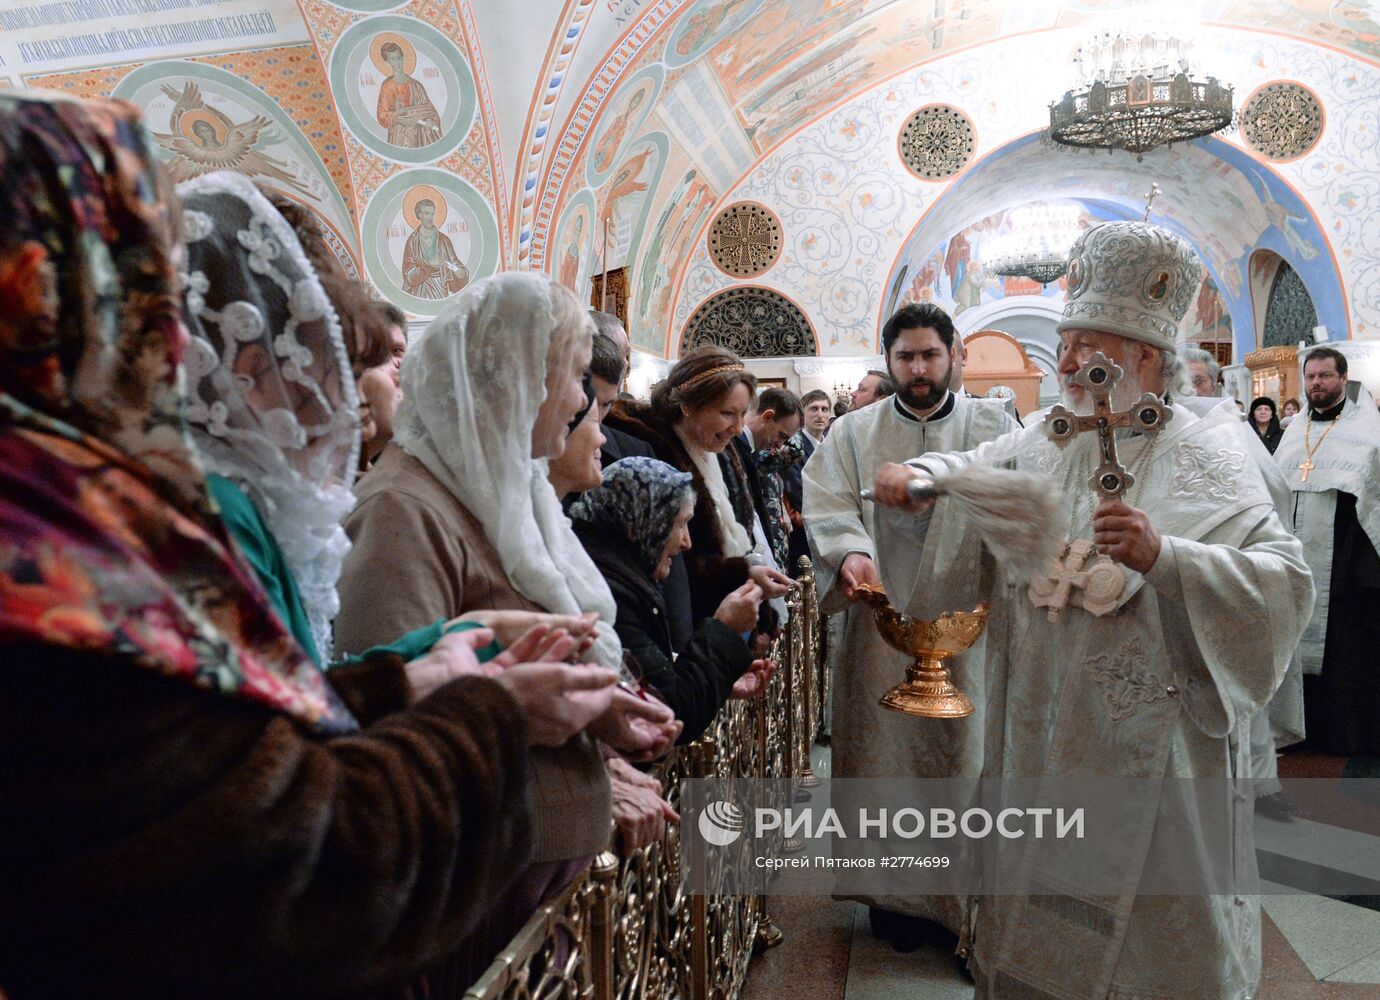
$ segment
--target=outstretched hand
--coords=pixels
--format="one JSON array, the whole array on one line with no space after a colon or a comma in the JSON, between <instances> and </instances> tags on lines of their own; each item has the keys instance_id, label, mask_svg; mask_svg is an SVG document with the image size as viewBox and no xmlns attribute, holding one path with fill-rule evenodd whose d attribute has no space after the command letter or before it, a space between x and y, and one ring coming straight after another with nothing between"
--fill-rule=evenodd
<instances>
[{"instance_id":1,"label":"outstretched hand","mask_svg":"<svg viewBox=\"0 0 1380 1000\"><path fill-rule=\"evenodd\" d=\"M480 664L475 651L492 642L493 634L486 629L472 629L461 632L443 635L426 654L408 662L404 669L415 698L420 700L452 680L464 676L493 676L499 671L488 664Z\"/></svg>"},{"instance_id":2,"label":"outstretched hand","mask_svg":"<svg viewBox=\"0 0 1380 1000\"><path fill-rule=\"evenodd\" d=\"M758 659L753 661L748 670L735 681L729 697L748 700L757 698L765 694L770 679L777 667L776 662L768 659Z\"/></svg>"},{"instance_id":3,"label":"outstretched hand","mask_svg":"<svg viewBox=\"0 0 1380 1000\"><path fill-rule=\"evenodd\" d=\"M577 653L581 639L592 638L597 631L598 614L592 612L580 615L564 615L516 610L478 610L469 612L450 622L447 626L462 622L473 622L490 631L502 647L510 647L534 628L543 626L548 630L563 629L576 638Z\"/></svg>"},{"instance_id":4,"label":"outstretched hand","mask_svg":"<svg viewBox=\"0 0 1380 1000\"><path fill-rule=\"evenodd\" d=\"M531 742L538 746L559 747L607 711L612 701L618 674L602 667L557 663L522 663L504 670L494 679L516 699L526 719Z\"/></svg>"},{"instance_id":5,"label":"outstretched hand","mask_svg":"<svg viewBox=\"0 0 1380 1000\"><path fill-rule=\"evenodd\" d=\"M770 600L783 596L797 587L798 583L786 574L778 570L765 565L755 565L749 568L749 578L760 588L764 599Z\"/></svg>"},{"instance_id":6,"label":"outstretched hand","mask_svg":"<svg viewBox=\"0 0 1380 1000\"><path fill-rule=\"evenodd\" d=\"M879 467L875 476L873 492L873 502L880 506L892 507L914 513L926 510L934 505L936 499L932 497L916 500L909 492L909 485L914 479L927 481L931 478L925 473L913 467L891 463L886 463Z\"/></svg>"},{"instance_id":7,"label":"outstretched hand","mask_svg":"<svg viewBox=\"0 0 1380 1000\"><path fill-rule=\"evenodd\" d=\"M673 712L663 702L646 695L640 696L620 687L616 688L609 708L588 728L591 734L636 762L653 760L665 754L683 731L683 724L674 718Z\"/></svg>"}]
</instances>

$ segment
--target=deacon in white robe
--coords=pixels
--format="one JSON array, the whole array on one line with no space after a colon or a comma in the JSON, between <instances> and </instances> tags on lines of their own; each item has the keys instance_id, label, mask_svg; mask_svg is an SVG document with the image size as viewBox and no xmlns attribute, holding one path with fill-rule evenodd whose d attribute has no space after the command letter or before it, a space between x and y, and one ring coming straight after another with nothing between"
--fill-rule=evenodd
<instances>
[{"instance_id":1,"label":"deacon in white robe","mask_svg":"<svg viewBox=\"0 0 1380 1000\"><path fill-rule=\"evenodd\" d=\"M1297 649L1280 686L1266 707L1252 718L1249 734L1248 774L1253 783L1257 810L1273 819L1286 819L1293 815L1294 804L1285 794L1278 777L1278 750L1302 741L1305 734L1302 660ZM1225 407L1225 415L1239 417L1236 425L1224 420L1222 426L1231 433L1236 444L1258 468L1267 485L1278 516L1287 527L1293 505L1289 484L1259 436L1237 411L1235 398L1194 396L1181 397L1180 402L1197 416L1207 416L1211 411Z\"/></svg>"},{"instance_id":2,"label":"deacon in white robe","mask_svg":"<svg viewBox=\"0 0 1380 1000\"><path fill-rule=\"evenodd\" d=\"M1348 387L1345 356L1331 348L1314 348L1304 360L1304 386L1309 409L1289 425L1274 457L1292 492L1286 521L1301 541L1318 590L1317 604L1299 647L1303 665L1309 746L1328 754L1380 754L1380 654L1380 624L1375 613L1380 604L1380 415L1370 394L1357 382Z\"/></svg>"},{"instance_id":3,"label":"deacon in white robe","mask_svg":"<svg viewBox=\"0 0 1380 1000\"><path fill-rule=\"evenodd\" d=\"M883 342L897 393L838 419L803 471L803 517L810 542L823 613L846 610L844 631L832 661L837 667L833 695L832 774L840 778L978 778L982 759L982 717L954 720L919 719L879 708L878 699L903 679L912 659L888 646L879 635L871 608L851 601L854 584L877 580L873 505L860 499L860 491L870 487L878 467L929 451L967 450L1019 427L1000 400L976 399L950 391L960 345L949 316L935 306L904 306L883 328ZM965 898L938 896L850 896L878 909L938 921L955 934L963 932ZM963 690L980 705L980 676Z\"/></svg>"},{"instance_id":4,"label":"deacon in white robe","mask_svg":"<svg viewBox=\"0 0 1380 1000\"><path fill-rule=\"evenodd\" d=\"M1239 417L1220 407L1201 417L1176 404L1168 425L1154 435L1119 432L1118 457L1136 481L1116 500L1099 504L1088 482L1100 461L1093 433L1081 434L1061 451L1038 424L967 453L932 455L878 472L878 502L915 508L905 489L911 479L940 475L968 463L1007 463L1052 477L1070 519L1054 529L1070 540L1062 567L1096 571L1085 592L1074 587L1057 617L1046 605L1061 603L1062 590L1045 577L1008 582L999 564L986 592L992 604L986 648L986 777L1010 779L1219 779L1226 797L1231 779L1245 774L1250 719L1277 690L1313 605L1313 585L1300 545L1279 520L1266 478L1237 436ZM1261 971L1259 898L1247 895L1153 895L1136 891L1158 870L1173 868L1211 879L1212 845L1187 846L1164 835L1170 816L1191 815L1184 785L1143 783L1147 791L1120 820L1130 829L1119 871L1120 892L981 897L977 904L973 967L978 997L1140 1000L1245 1000L1255 994ZM1201 276L1195 253L1177 236L1143 222L1109 222L1088 229L1072 249L1059 359L1068 407L1090 413L1087 390L1071 384L1071 376L1099 350L1127 373L1111 400L1121 410L1147 392L1162 396L1183 377L1173 351L1179 323ZM878 516L882 577L898 608L922 618L970 606L974 566L964 555L970 530L941 498L928 517ZM1228 816L1232 874L1246 881L1254 871L1251 795L1238 792L1223 807Z\"/></svg>"}]
</instances>

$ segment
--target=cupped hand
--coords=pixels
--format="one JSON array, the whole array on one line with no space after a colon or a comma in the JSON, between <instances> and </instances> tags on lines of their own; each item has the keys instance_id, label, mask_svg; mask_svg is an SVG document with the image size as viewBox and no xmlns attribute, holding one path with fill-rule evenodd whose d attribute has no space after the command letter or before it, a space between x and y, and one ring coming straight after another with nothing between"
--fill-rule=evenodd
<instances>
[{"instance_id":1,"label":"cupped hand","mask_svg":"<svg viewBox=\"0 0 1380 1000\"><path fill-rule=\"evenodd\" d=\"M576 649L576 639L563 628L552 628L543 623L530 629L490 662L502 669L528 662L562 662L570 658Z\"/></svg>"},{"instance_id":2,"label":"cupped hand","mask_svg":"<svg viewBox=\"0 0 1380 1000\"><path fill-rule=\"evenodd\" d=\"M749 568L749 578L760 587L764 598L770 600L783 596L798 586L797 582L784 573L765 565L756 565Z\"/></svg>"},{"instance_id":3,"label":"cupped hand","mask_svg":"<svg viewBox=\"0 0 1380 1000\"><path fill-rule=\"evenodd\" d=\"M875 586L880 584L880 577L874 560L864 553L857 552L847 555L839 573L845 596L851 600L856 599L857 587L866 584Z\"/></svg>"},{"instance_id":4,"label":"cupped hand","mask_svg":"<svg viewBox=\"0 0 1380 1000\"><path fill-rule=\"evenodd\" d=\"M494 676L500 670L479 662L475 651L492 642L493 634L486 629L472 629L461 632L443 635L426 654L406 663L404 670L417 701L458 677L467 676Z\"/></svg>"},{"instance_id":5,"label":"cupped hand","mask_svg":"<svg viewBox=\"0 0 1380 1000\"><path fill-rule=\"evenodd\" d=\"M646 695L640 697L620 687L616 689L608 710L589 726L590 733L610 746L638 761L655 759L668 751L683 730L683 724L675 719L672 710L659 700Z\"/></svg>"},{"instance_id":6,"label":"cupped hand","mask_svg":"<svg viewBox=\"0 0 1380 1000\"><path fill-rule=\"evenodd\" d=\"M559 747L610 710L618 674L605 668L589 665L571 665L560 663L523 663L503 669L494 679L516 699L527 721L531 743L547 747Z\"/></svg>"},{"instance_id":7,"label":"cupped hand","mask_svg":"<svg viewBox=\"0 0 1380 1000\"><path fill-rule=\"evenodd\" d=\"M447 624L452 625L458 622L475 622L485 629L490 629L501 646L509 647L534 628L544 625L548 630L563 629L575 637L578 642L595 634L598 618L597 614L593 612L581 615L563 615L517 610L477 610L465 613Z\"/></svg>"},{"instance_id":8,"label":"cupped hand","mask_svg":"<svg viewBox=\"0 0 1380 1000\"><path fill-rule=\"evenodd\" d=\"M729 697L741 699L752 699L762 696L766 691L771 677L778 666L774 661L767 659L756 659L750 666L735 682Z\"/></svg>"}]
</instances>

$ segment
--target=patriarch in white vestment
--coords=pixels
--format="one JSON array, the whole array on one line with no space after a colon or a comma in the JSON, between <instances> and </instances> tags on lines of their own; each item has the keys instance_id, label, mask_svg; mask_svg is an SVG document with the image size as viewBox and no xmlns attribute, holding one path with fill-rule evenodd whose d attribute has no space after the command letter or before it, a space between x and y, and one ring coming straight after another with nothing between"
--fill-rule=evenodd
<instances>
[{"instance_id":1,"label":"patriarch in white vestment","mask_svg":"<svg viewBox=\"0 0 1380 1000\"><path fill-rule=\"evenodd\" d=\"M1259 899L1249 894L1156 895L1138 890L1158 871L1171 868L1215 885L1208 844L1169 839L1167 817L1185 815L1184 785L1160 778L1214 779L1221 786L1234 885L1247 884L1254 873L1251 797L1230 780L1246 774L1250 721L1279 687L1313 607L1313 582L1299 542L1281 522L1262 467L1242 445L1239 416L1224 406L1200 416L1166 398L1183 376L1174 349L1180 324L1202 270L1192 249L1174 234L1147 223L1115 221L1087 229L1071 250L1059 369L1068 409L1091 413L1090 394L1073 376L1099 351L1124 369L1110 399L1118 411L1151 393L1173 414L1156 434L1117 430L1117 457L1135 481L1118 497L1100 500L1089 483L1102 458L1095 433L1079 433L1061 451L1040 422L968 452L929 455L879 471L875 486L879 503L906 509L878 515L882 579L896 607L920 618L972 606L975 567L966 554L971 527L953 516L952 500L911 500L910 481L938 477L968 463L1007 464L1051 477L1069 519L1054 530L1066 540L1063 554L1047 575L1011 580L999 564L983 575L991 610L985 648L985 777L1132 781L1149 791L1117 819L1128 831L1116 892L982 896L976 906L972 967L979 997L1141 1000L1246 1000L1255 993L1261 973ZM1082 580L1086 588L1056 586L1061 578Z\"/></svg>"}]
</instances>

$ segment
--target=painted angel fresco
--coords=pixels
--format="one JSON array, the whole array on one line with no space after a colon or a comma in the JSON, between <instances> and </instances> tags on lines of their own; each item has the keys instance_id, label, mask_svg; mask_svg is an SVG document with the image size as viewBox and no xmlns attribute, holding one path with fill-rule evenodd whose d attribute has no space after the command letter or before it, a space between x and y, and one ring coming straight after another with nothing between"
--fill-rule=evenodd
<instances>
[{"instance_id":1,"label":"painted angel fresco","mask_svg":"<svg viewBox=\"0 0 1380 1000\"><path fill-rule=\"evenodd\" d=\"M273 121L259 114L243 123L235 123L224 113L205 103L198 85L189 80L180 92L165 83L160 90L175 103L169 118L168 133L153 132L153 137L160 147L172 154L167 165L173 181L177 183L220 170L233 170L252 178L263 177L287 186L309 197L313 194L299 182L290 164L275 158L256 148L261 142L267 144L273 134Z\"/></svg>"},{"instance_id":2,"label":"painted angel fresco","mask_svg":"<svg viewBox=\"0 0 1380 1000\"><path fill-rule=\"evenodd\" d=\"M648 184L640 178L656 148L649 146L640 153L625 162L611 183L606 193L604 206L601 213L601 221L605 224L610 223L621 200L648 191Z\"/></svg>"}]
</instances>

